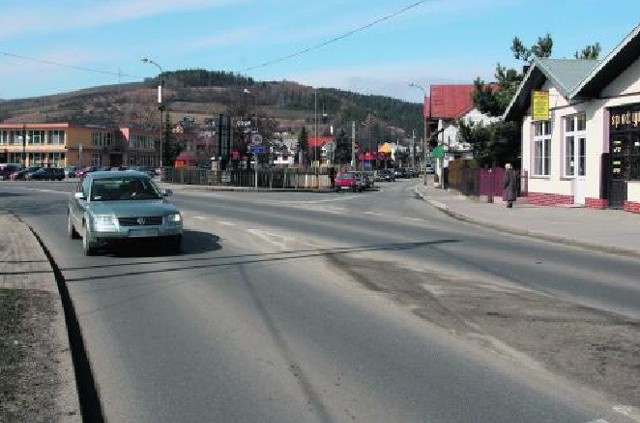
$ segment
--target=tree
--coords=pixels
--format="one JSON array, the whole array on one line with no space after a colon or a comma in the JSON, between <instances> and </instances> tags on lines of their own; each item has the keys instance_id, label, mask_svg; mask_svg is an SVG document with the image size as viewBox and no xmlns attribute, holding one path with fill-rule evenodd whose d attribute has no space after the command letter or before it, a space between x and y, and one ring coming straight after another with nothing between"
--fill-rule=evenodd
<instances>
[{"instance_id":1,"label":"tree","mask_svg":"<svg viewBox=\"0 0 640 423\"><path fill-rule=\"evenodd\" d=\"M601 50L601 46L599 42L594 43L596 44L586 46L581 52L576 51L575 55L574 55L576 59L581 59L598 60Z\"/></svg>"},{"instance_id":2,"label":"tree","mask_svg":"<svg viewBox=\"0 0 640 423\"><path fill-rule=\"evenodd\" d=\"M301 165L305 163L308 153L308 133L305 126L303 126L301 131L298 137L298 153L302 152L302 156L298 155L299 156L295 160L299 160Z\"/></svg>"},{"instance_id":3,"label":"tree","mask_svg":"<svg viewBox=\"0 0 640 423\"><path fill-rule=\"evenodd\" d=\"M178 143L177 138L173 132L169 113L165 113L165 121L163 133L163 166L173 166L177 157L183 149L184 147Z\"/></svg>"},{"instance_id":4,"label":"tree","mask_svg":"<svg viewBox=\"0 0 640 423\"><path fill-rule=\"evenodd\" d=\"M337 135L335 136L334 141L336 146L335 151L335 163L340 164L349 164L351 161L351 141L344 130L345 129L341 129Z\"/></svg>"}]
</instances>

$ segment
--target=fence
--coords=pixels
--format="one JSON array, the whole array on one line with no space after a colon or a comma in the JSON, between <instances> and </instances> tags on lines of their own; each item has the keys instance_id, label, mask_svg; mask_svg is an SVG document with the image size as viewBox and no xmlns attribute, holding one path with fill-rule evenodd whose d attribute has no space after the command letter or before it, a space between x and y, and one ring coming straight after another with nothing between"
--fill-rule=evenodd
<instances>
[{"instance_id":1,"label":"fence","mask_svg":"<svg viewBox=\"0 0 640 423\"><path fill-rule=\"evenodd\" d=\"M456 160L449 163L448 180L449 187L455 189L464 195L469 196L487 196L489 199L496 196L501 197L503 192L502 185L505 169L500 167L486 168L482 168L476 167L474 162L466 160ZM526 173L518 178L518 196L526 196L528 188L526 183L527 177Z\"/></svg>"},{"instance_id":2,"label":"fence","mask_svg":"<svg viewBox=\"0 0 640 423\"><path fill-rule=\"evenodd\" d=\"M236 170L218 171L194 168L163 168L162 182L181 184L217 186L252 187L279 189L322 189L331 187L331 182L326 168L294 169L281 168L250 170Z\"/></svg>"}]
</instances>

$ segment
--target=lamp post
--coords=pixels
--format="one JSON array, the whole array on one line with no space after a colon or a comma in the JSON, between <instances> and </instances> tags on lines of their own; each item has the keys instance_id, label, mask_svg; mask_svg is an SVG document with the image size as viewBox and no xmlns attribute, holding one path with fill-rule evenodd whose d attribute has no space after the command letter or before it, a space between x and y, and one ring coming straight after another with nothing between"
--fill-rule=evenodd
<instances>
[{"instance_id":1,"label":"lamp post","mask_svg":"<svg viewBox=\"0 0 640 423\"><path fill-rule=\"evenodd\" d=\"M428 97L430 100L430 96L428 96L425 88L413 82L409 82L409 86L420 89L424 93L423 108L423 128L422 167L424 168L423 179L423 184L427 186L427 179L426 164L428 144L429 132L430 130L428 122L426 113L424 113L424 107ZM431 108L429 108L429 113L431 112Z\"/></svg>"},{"instance_id":2,"label":"lamp post","mask_svg":"<svg viewBox=\"0 0 640 423\"><path fill-rule=\"evenodd\" d=\"M161 133L160 142L160 165L161 169L164 165L163 160L163 148L165 133L163 126L164 126L164 113L165 107L163 101L163 92L164 80L162 76L164 72L161 66L156 62L147 57L141 57L141 62L151 64L157 67L160 73L160 82L158 86L158 96L157 100L158 104L158 109L160 112L160 129Z\"/></svg>"}]
</instances>

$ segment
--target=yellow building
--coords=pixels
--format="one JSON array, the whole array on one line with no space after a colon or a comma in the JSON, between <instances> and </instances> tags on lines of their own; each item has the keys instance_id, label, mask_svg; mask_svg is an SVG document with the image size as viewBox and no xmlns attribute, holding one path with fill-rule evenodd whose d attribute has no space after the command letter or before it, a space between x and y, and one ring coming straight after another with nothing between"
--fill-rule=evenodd
<instances>
[{"instance_id":1,"label":"yellow building","mask_svg":"<svg viewBox=\"0 0 640 423\"><path fill-rule=\"evenodd\" d=\"M130 128L113 128L87 125L83 126L70 123L49 123L43 124L29 123L27 124L0 124L0 163L18 163L27 166L52 166L56 167L77 166L157 166L159 161L159 133Z\"/></svg>"}]
</instances>

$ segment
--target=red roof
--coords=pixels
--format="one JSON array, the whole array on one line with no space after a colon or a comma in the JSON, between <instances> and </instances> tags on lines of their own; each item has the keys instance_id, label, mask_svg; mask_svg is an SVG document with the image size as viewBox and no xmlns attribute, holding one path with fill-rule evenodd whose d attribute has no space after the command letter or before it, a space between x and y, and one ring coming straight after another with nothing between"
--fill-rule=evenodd
<instances>
[{"instance_id":1,"label":"red roof","mask_svg":"<svg viewBox=\"0 0 640 423\"><path fill-rule=\"evenodd\" d=\"M433 118L452 119L460 117L473 109L473 101L472 94L475 88L474 84L462 84L458 85L430 85L430 97L425 97L424 112L424 116L430 116Z\"/></svg>"},{"instance_id":2,"label":"red roof","mask_svg":"<svg viewBox=\"0 0 640 423\"><path fill-rule=\"evenodd\" d=\"M319 147L317 146L322 146L325 144L333 141L333 137L329 136L320 136L318 137L309 137L308 140L308 148Z\"/></svg>"}]
</instances>

